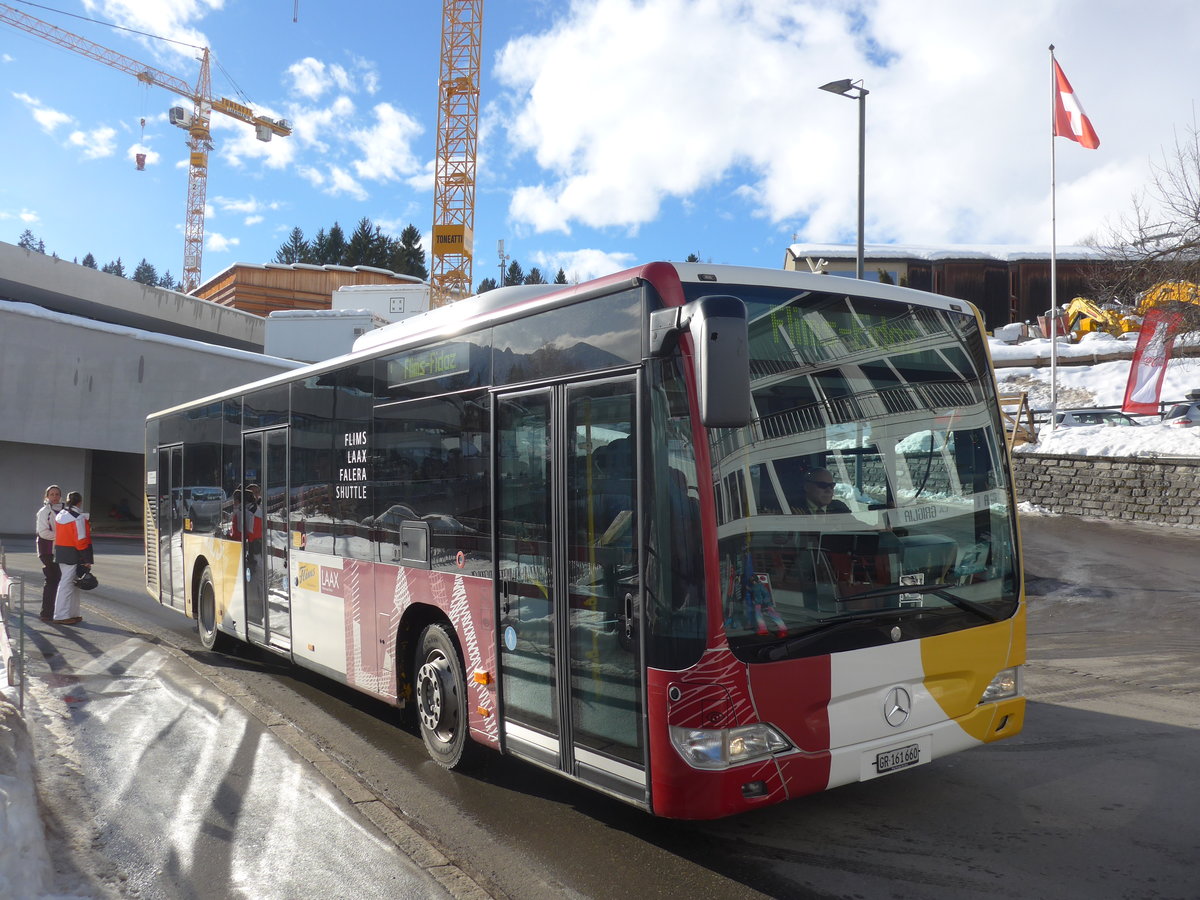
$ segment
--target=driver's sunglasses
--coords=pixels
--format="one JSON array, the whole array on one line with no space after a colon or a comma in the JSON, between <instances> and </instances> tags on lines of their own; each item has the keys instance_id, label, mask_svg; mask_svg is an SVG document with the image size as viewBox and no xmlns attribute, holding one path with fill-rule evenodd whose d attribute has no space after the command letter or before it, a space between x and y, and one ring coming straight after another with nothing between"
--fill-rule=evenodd
<instances>
[{"instance_id":1,"label":"driver's sunglasses","mask_svg":"<svg viewBox=\"0 0 1200 900\"><path fill-rule=\"evenodd\" d=\"M808 479L808 483L824 489L832 489L835 485L835 481L821 481L812 479Z\"/></svg>"}]
</instances>

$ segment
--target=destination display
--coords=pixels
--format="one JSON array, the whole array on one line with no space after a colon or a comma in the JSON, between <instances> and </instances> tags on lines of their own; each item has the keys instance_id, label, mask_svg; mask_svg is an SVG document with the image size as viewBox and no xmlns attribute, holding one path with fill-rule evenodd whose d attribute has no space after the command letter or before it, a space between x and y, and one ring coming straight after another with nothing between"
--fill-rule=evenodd
<instances>
[{"instance_id":1,"label":"destination display","mask_svg":"<svg viewBox=\"0 0 1200 900\"><path fill-rule=\"evenodd\" d=\"M388 361L388 383L391 388L436 378L468 373L470 369L470 343L458 342L420 350L400 355Z\"/></svg>"}]
</instances>

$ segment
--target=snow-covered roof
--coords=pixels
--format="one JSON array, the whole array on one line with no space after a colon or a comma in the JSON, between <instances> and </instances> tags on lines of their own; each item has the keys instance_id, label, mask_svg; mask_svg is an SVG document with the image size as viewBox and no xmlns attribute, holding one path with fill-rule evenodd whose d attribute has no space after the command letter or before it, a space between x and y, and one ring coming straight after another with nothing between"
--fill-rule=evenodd
<instances>
[{"instance_id":1,"label":"snow-covered roof","mask_svg":"<svg viewBox=\"0 0 1200 900\"><path fill-rule=\"evenodd\" d=\"M940 245L894 244L864 244L864 258L874 260L888 259L929 261L972 260L1005 262L1050 260L1051 252L1050 246L983 244ZM787 248L794 258L857 259L857 249L854 245L836 244L808 244L794 243ZM1056 259L1076 261L1098 261L1106 258L1101 251L1089 247L1074 245L1056 247Z\"/></svg>"}]
</instances>

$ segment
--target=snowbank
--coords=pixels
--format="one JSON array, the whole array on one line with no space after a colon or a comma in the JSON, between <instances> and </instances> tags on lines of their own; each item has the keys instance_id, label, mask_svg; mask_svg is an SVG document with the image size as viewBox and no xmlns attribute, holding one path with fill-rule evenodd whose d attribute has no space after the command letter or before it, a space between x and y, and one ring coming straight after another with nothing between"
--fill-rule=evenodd
<instances>
[{"instance_id":1,"label":"snowbank","mask_svg":"<svg viewBox=\"0 0 1200 900\"><path fill-rule=\"evenodd\" d=\"M1158 424L1157 417L1140 417L1141 427L1105 426L1084 426L1050 429L1044 425L1039 426L1039 442L1016 447L1018 452L1112 456L1200 456L1200 428ZM1106 334L1087 335L1078 345L1059 340L1056 396L1058 409L1100 407L1121 408L1130 367L1130 359L1080 365L1078 361L1125 350L1131 358L1136 339L1119 339ZM998 386L1002 394L1026 393L1029 408L1046 412L1051 406L1051 367L1032 364L1050 359L1050 341L1044 339L1009 345L992 338L989 344L993 359L1006 365L996 370ZM1190 390L1200 388L1200 358L1175 358L1168 362L1161 395L1163 401L1182 400Z\"/></svg>"}]
</instances>

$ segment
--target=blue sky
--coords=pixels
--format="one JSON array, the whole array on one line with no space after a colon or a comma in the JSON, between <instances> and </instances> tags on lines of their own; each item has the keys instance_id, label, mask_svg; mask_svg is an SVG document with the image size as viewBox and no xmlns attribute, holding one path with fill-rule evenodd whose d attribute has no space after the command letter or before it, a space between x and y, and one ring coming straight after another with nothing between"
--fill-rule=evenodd
<instances>
[{"instance_id":1,"label":"blue sky","mask_svg":"<svg viewBox=\"0 0 1200 900\"><path fill-rule=\"evenodd\" d=\"M1057 141L1058 243L1077 242L1129 214L1131 196L1148 184L1151 162L1193 123L1200 6L1189 0L1017 0L1001 5L970 0L576 0L485 0L474 279L498 275L497 240L522 266L583 279L656 258L682 259L691 251L712 262L779 268L789 243L855 243L858 108L816 87L839 78L863 79L867 89L867 243L1050 243L1049 42L1100 136L1099 151ZM9 5L194 83L199 69L194 50L51 12L51 8L213 48L213 95L246 96L256 112L293 121L295 134L260 144L248 126L214 114L202 275L209 279L234 262L269 262L295 225L309 237L337 220L348 233L364 215L394 235L411 222L425 234L431 229L441 5L433 0L298 0L255 0L50 0L41 7L5 0ZM144 255L161 272L181 273L186 182L184 133L165 120L177 96L12 27L0 24L0 240L14 242L26 227L66 260L92 253L101 264L120 256L129 273ZM133 156L141 146L150 158L145 171L136 171Z\"/></svg>"}]
</instances>

